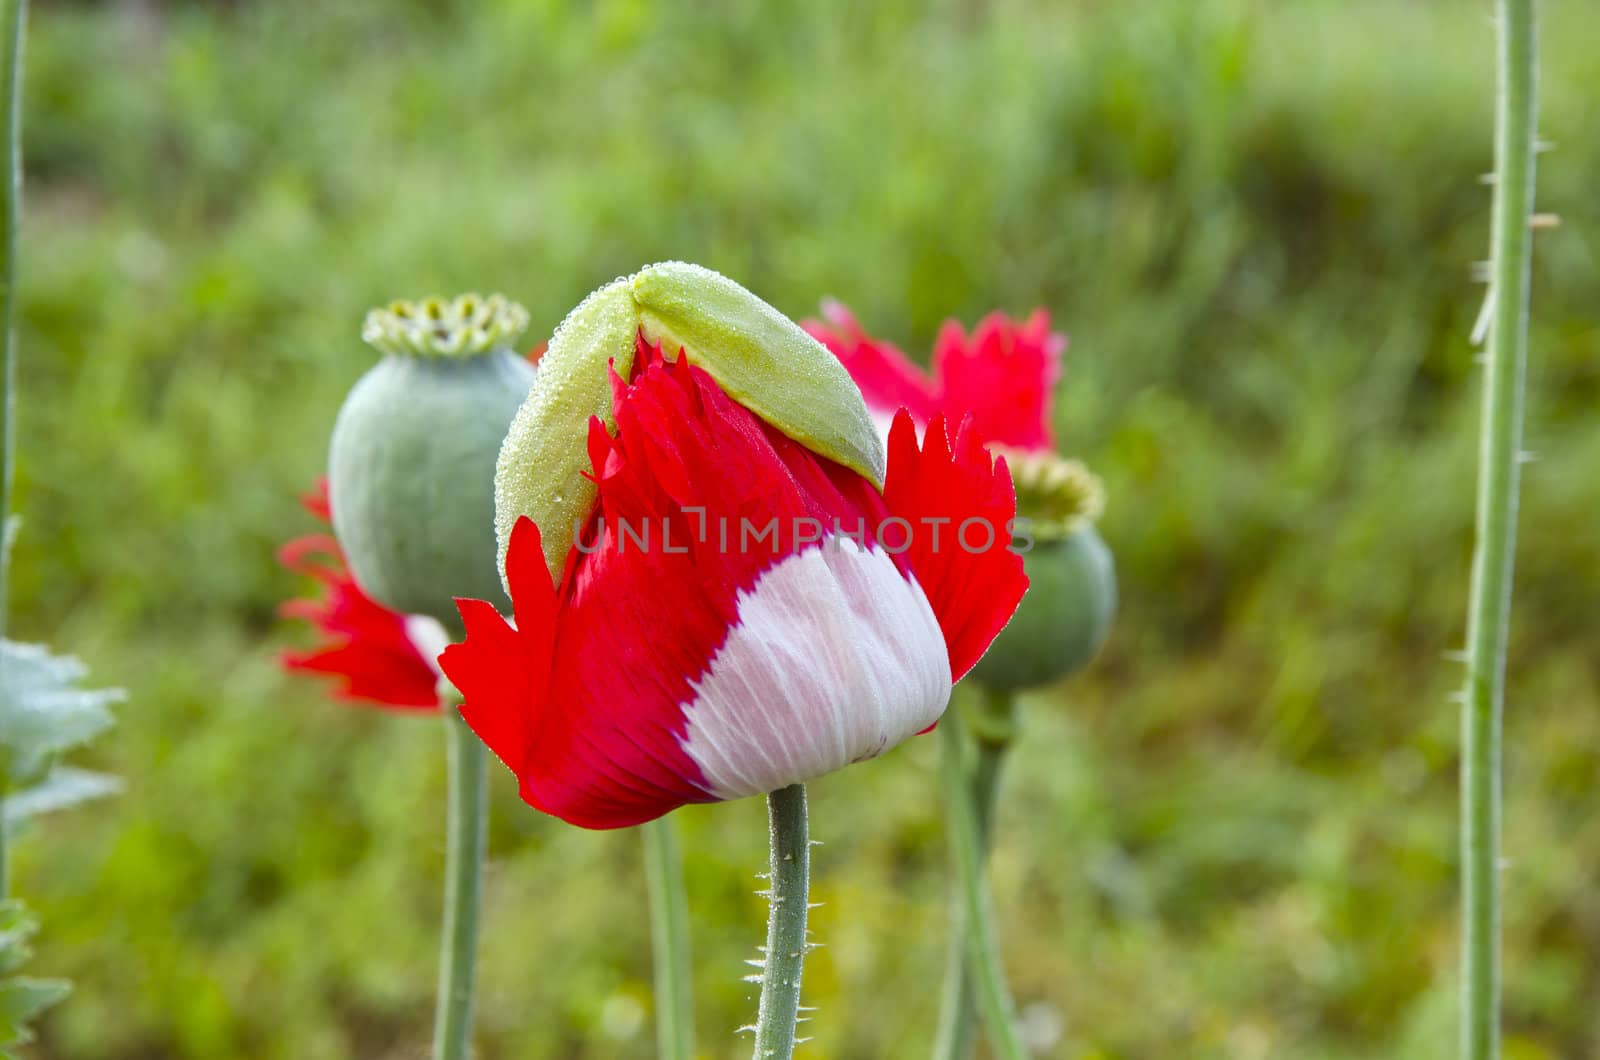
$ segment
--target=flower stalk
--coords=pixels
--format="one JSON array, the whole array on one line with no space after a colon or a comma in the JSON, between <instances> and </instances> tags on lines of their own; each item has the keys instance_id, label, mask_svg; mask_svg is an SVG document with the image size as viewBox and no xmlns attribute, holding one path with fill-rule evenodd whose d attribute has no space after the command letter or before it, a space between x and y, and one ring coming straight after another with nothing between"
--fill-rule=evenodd
<instances>
[{"instance_id":1,"label":"flower stalk","mask_svg":"<svg viewBox=\"0 0 1600 1060\"><path fill-rule=\"evenodd\" d=\"M21 147L22 50L27 0L0 0L0 80L5 98L0 107L0 138L4 155L0 163L0 363L0 454L0 636L4 635L8 600L12 499L15 463L15 284L22 172ZM0 819L0 899L10 893L5 823ZM9 782L0 777L0 795Z\"/></svg>"},{"instance_id":2,"label":"flower stalk","mask_svg":"<svg viewBox=\"0 0 1600 1060\"><path fill-rule=\"evenodd\" d=\"M978 1008L983 1017L994 1055L1002 1060L1019 1060L1029 1056L1017 1030L1014 1008L999 956L998 942L983 867L984 831L974 795L979 773L974 763L968 761L972 751L959 711L947 711L939 726L944 735L944 776L949 813L949 834L959 896L959 914L954 929L965 939L966 962ZM988 774L991 787L998 781L998 756ZM954 1040L945 1041L942 1032L940 1046L952 1049L960 1044ZM959 1016L947 1016L957 1022L951 1034L960 1034ZM938 1055L959 1056L958 1052Z\"/></svg>"},{"instance_id":3,"label":"flower stalk","mask_svg":"<svg viewBox=\"0 0 1600 1060\"><path fill-rule=\"evenodd\" d=\"M449 785L446 878L433 1054L434 1060L465 1060L469 1058L476 971L476 953L486 839L487 793L485 748L455 709L460 700L452 687L443 698L449 757Z\"/></svg>"},{"instance_id":4,"label":"flower stalk","mask_svg":"<svg viewBox=\"0 0 1600 1060\"><path fill-rule=\"evenodd\" d=\"M1499 870L1502 809L1501 742L1506 654L1513 580L1526 359L1535 160L1537 66L1534 0L1500 0L1498 7L1498 76L1487 361L1483 388L1476 526L1467 637L1467 686L1462 699L1462 798L1463 958L1461 1055L1467 1060L1495 1060L1500 1054L1500 921Z\"/></svg>"},{"instance_id":5,"label":"flower stalk","mask_svg":"<svg viewBox=\"0 0 1600 1060\"><path fill-rule=\"evenodd\" d=\"M693 1005L687 897L684 884L682 855L675 821L669 816L641 825L652 936L657 1042L659 1060L692 1060L694 1053Z\"/></svg>"},{"instance_id":6,"label":"flower stalk","mask_svg":"<svg viewBox=\"0 0 1600 1060\"><path fill-rule=\"evenodd\" d=\"M1020 727L1015 693L976 685L978 700L972 715L974 759L965 794L971 805L976 822L980 869L987 859L992 841L994 817L1003 765ZM940 1016L933 1054L935 1060L964 1060L972 1054L977 1022L977 985L967 957L968 924L963 899L953 900L950 915L951 927ZM948 742L943 749L947 757L956 753Z\"/></svg>"},{"instance_id":7,"label":"flower stalk","mask_svg":"<svg viewBox=\"0 0 1600 1060\"><path fill-rule=\"evenodd\" d=\"M809 842L806 793L803 784L794 784L768 794L771 849L769 887L769 919L755 1037L754 1060L790 1060L796 1043L796 1029L804 957L807 947L807 921L809 906Z\"/></svg>"}]
</instances>

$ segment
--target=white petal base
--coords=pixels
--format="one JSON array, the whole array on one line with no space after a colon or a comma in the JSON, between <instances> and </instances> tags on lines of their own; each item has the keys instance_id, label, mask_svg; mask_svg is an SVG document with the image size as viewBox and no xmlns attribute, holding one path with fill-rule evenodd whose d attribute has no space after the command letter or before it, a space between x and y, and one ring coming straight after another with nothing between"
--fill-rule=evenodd
<instances>
[{"instance_id":1,"label":"white petal base","mask_svg":"<svg viewBox=\"0 0 1600 1060\"><path fill-rule=\"evenodd\" d=\"M947 648L937 620L921 588L901 575L892 558L877 547L865 551L850 537L829 537L818 546L781 559L738 599L739 619L703 677L694 683L695 698L683 707L688 724L681 746L701 768L711 793L724 800L758 794L810 779L876 755L932 725L946 710L952 685Z\"/></svg>"},{"instance_id":2,"label":"white petal base","mask_svg":"<svg viewBox=\"0 0 1600 1060\"><path fill-rule=\"evenodd\" d=\"M451 636L437 620L429 616L412 614L404 616L404 625L407 638L422 656L436 675L442 675L437 658L451 643Z\"/></svg>"}]
</instances>

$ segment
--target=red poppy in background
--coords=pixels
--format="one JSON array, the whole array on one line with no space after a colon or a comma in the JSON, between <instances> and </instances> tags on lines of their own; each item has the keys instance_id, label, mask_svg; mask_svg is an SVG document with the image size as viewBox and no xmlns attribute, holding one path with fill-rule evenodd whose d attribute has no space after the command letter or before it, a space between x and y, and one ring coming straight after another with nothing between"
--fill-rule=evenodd
<instances>
[{"instance_id":1,"label":"red poppy in background","mask_svg":"<svg viewBox=\"0 0 1600 1060\"><path fill-rule=\"evenodd\" d=\"M286 651L280 656L284 666L290 670L339 678L336 697L398 709L436 709L440 704L436 688L439 676L433 661L449 640L440 623L426 616L409 616L396 613L371 600L353 581L335 537L328 533L302 536L285 544L278 552L279 562L290 571L316 579L321 589L316 597L288 600L278 611L285 618L307 621L322 635L319 645L308 651ZM320 478L312 491L301 498L303 506L325 524L331 520L326 478Z\"/></svg>"},{"instance_id":2,"label":"red poppy in background","mask_svg":"<svg viewBox=\"0 0 1600 1060\"><path fill-rule=\"evenodd\" d=\"M973 429L984 443L1032 453L1052 449L1051 412L1053 392L1061 374L1061 357L1067 345L1066 336L1050 330L1049 315L1041 308L1020 322L997 312L983 318L969 336L957 321L945 321L937 337L930 362L931 372L922 370L894 345L869 336L844 304L830 300L822 305L823 320L806 320L801 325L840 359L860 389L870 412L883 421L904 406L922 426L940 413L953 422L970 413Z\"/></svg>"},{"instance_id":3,"label":"red poppy in background","mask_svg":"<svg viewBox=\"0 0 1600 1060\"><path fill-rule=\"evenodd\" d=\"M604 829L641 823L687 803L717 801L772 791L874 756L933 726L947 706L953 681L970 669L1013 612L1027 585L1020 558L1006 547L1015 501L1009 474L964 422L951 434L935 409L920 447L910 415L897 416L890 432L884 488L816 453L751 412L684 355L670 361L641 338L631 380L611 376L615 435L591 419L587 453L599 498L556 581L542 552L540 528L524 517L512 532L505 567L516 620L509 624L488 602L459 601L468 637L443 653L440 664L464 697L463 718L518 777L525 801L577 825Z\"/></svg>"}]
</instances>

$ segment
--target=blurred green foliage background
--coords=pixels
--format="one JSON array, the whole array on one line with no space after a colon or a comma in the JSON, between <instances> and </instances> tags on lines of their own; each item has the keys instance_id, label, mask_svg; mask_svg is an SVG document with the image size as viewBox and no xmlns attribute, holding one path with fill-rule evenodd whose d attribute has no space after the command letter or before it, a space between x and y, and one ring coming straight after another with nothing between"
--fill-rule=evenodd
<instances>
[{"instance_id":1,"label":"blurred green foliage background","mask_svg":"<svg viewBox=\"0 0 1600 1060\"><path fill-rule=\"evenodd\" d=\"M128 779L124 797L47 821L18 842L18 887L45 919L35 969L76 978L78 993L45 1021L39 1055L66 1059L421 1057L429 1026L442 858L443 741L436 722L343 707L277 669L277 602L303 588L274 565L275 545L312 527L295 499L319 471L337 403L373 356L356 338L364 309L396 295L504 290L547 332L588 289L653 259L693 259L733 275L798 317L832 294L920 357L942 319L1046 305L1072 337L1058 432L1106 478L1125 601L1111 644L1087 675L1026 702L1028 733L1005 789L995 883L1013 986L1047 1055L1074 1058L1438 1058L1454 1050L1456 719L1474 473L1478 374L1467 338L1482 295L1470 268L1486 247L1494 36L1486 0L848 3L608 2L42 2L33 11L27 73L27 191L22 287L20 542L13 633L84 655L99 682L129 687L120 727L86 760ZM1509 694L1506 908L1509 1060L1600 1055L1600 533L1600 249L1594 179L1600 171L1600 25L1585 0L1547 0L1541 205L1566 221L1537 238L1526 483ZM480 1022L484 1058L651 1056L648 938L636 837L582 832L532 813L497 769ZM934 740L814 784L819 950L807 970L814 1057L917 1057L931 1040L942 954L944 863ZM763 807L752 801L685 811L704 1056L744 1056L754 988L740 981L762 928Z\"/></svg>"}]
</instances>

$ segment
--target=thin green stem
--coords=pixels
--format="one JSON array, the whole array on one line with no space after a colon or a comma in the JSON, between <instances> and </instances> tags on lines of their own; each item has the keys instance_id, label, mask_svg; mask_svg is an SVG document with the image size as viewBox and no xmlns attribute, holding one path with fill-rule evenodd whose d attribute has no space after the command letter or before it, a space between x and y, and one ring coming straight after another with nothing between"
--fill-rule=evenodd
<instances>
[{"instance_id":1,"label":"thin green stem","mask_svg":"<svg viewBox=\"0 0 1600 1060\"><path fill-rule=\"evenodd\" d=\"M1015 742L1020 731L1021 721L1017 698L1014 692L994 689L972 683L975 698L969 701L970 713L966 715L975 752L972 785L981 849L986 855L990 845L1000 774L1007 753Z\"/></svg>"},{"instance_id":2,"label":"thin green stem","mask_svg":"<svg viewBox=\"0 0 1600 1060\"><path fill-rule=\"evenodd\" d=\"M768 794L770 843L769 918L754 1048L754 1060L789 1060L793 1053L805 952L809 901L809 842L805 786L796 784Z\"/></svg>"},{"instance_id":3,"label":"thin green stem","mask_svg":"<svg viewBox=\"0 0 1600 1060\"><path fill-rule=\"evenodd\" d=\"M687 900L684 882L682 857L675 821L669 816L641 826L652 934L658 1057L662 1060L692 1060L694 1048L692 981Z\"/></svg>"},{"instance_id":4,"label":"thin green stem","mask_svg":"<svg viewBox=\"0 0 1600 1060\"><path fill-rule=\"evenodd\" d=\"M1502 804L1501 739L1506 651L1513 580L1527 338L1536 132L1536 44L1533 0L1500 0L1494 196L1492 210L1490 316L1482 408L1476 530L1468 624L1468 674L1462 714L1462 788L1463 930L1462 1055L1467 1060L1494 1060L1500 1053L1500 946L1499 871Z\"/></svg>"},{"instance_id":5,"label":"thin green stem","mask_svg":"<svg viewBox=\"0 0 1600 1060\"><path fill-rule=\"evenodd\" d=\"M8 599L12 500L15 462L15 376L15 293L22 172L22 53L27 0L0 0L0 80L5 95L0 110L4 157L0 164L0 261L0 457L0 638L5 634ZM9 871L6 828L0 819L0 898L9 894Z\"/></svg>"},{"instance_id":6,"label":"thin green stem","mask_svg":"<svg viewBox=\"0 0 1600 1060\"><path fill-rule=\"evenodd\" d=\"M486 843L487 793L485 748L461 718L452 695L445 703L450 775L448 813L446 879L433 1054L435 1060L467 1060L470 1049L482 872Z\"/></svg>"},{"instance_id":7,"label":"thin green stem","mask_svg":"<svg viewBox=\"0 0 1600 1060\"><path fill-rule=\"evenodd\" d=\"M5 96L0 112L4 145L3 171L0 175L0 352L3 394L0 398L0 528L10 522L15 464L15 290L22 173L22 53L27 0L0 0L0 65L0 76ZM4 634L8 597L9 549L0 564L0 635Z\"/></svg>"},{"instance_id":8,"label":"thin green stem","mask_svg":"<svg viewBox=\"0 0 1600 1060\"><path fill-rule=\"evenodd\" d=\"M3 816L0 816L0 899L4 899L10 896L8 836ZM9 793L10 787L9 777L0 769L0 800Z\"/></svg>"},{"instance_id":9,"label":"thin green stem","mask_svg":"<svg viewBox=\"0 0 1600 1060\"><path fill-rule=\"evenodd\" d=\"M944 774L949 813L949 832L965 929L968 965L974 980L978 1005L986 1023L992 1049L999 1060L1017 1060L1028 1055L1016 1028L1013 1004L999 959L998 944L982 862L982 842L978 814L971 793L972 768L967 763L969 748L959 711L947 711L939 726L944 734Z\"/></svg>"},{"instance_id":10,"label":"thin green stem","mask_svg":"<svg viewBox=\"0 0 1600 1060\"><path fill-rule=\"evenodd\" d=\"M1005 759L1017 732L1017 706L1014 694L979 687L978 694L981 698L974 713L975 757L966 790L976 816L980 857L986 860L990 848L1000 779ZM971 1055L976 1035L977 1017L976 983L967 959L967 923L962 900L953 898L950 916L950 933L939 1022L933 1053L934 1060L964 1060ZM945 756L955 753L948 743L943 748Z\"/></svg>"}]
</instances>

